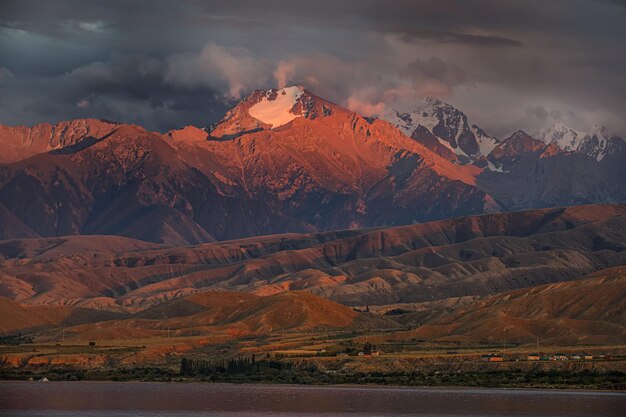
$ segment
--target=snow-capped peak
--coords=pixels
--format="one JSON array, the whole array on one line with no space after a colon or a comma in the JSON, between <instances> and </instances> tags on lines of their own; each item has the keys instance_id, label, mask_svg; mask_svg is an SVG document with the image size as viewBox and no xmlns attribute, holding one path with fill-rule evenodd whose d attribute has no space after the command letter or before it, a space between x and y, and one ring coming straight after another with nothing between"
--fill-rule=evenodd
<instances>
[{"instance_id":1,"label":"snow-capped peak","mask_svg":"<svg viewBox=\"0 0 626 417\"><path fill-rule=\"evenodd\" d=\"M573 129L558 122L550 127L542 131L540 137L545 144L553 144L565 151L573 151L586 154L594 158L598 161L602 160L606 155L614 151L613 147L610 143L617 143L623 140L617 137L611 138L606 128L597 124L593 126L587 134Z\"/></svg>"},{"instance_id":2,"label":"snow-capped peak","mask_svg":"<svg viewBox=\"0 0 626 417\"><path fill-rule=\"evenodd\" d=\"M547 144L553 144L566 151L574 151L578 149L585 135L581 132L575 130L559 122L557 122L548 128L541 131L540 137L543 142Z\"/></svg>"},{"instance_id":3,"label":"snow-capped peak","mask_svg":"<svg viewBox=\"0 0 626 417\"><path fill-rule=\"evenodd\" d=\"M452 116L459 114L460 112L449 104L445 103L434 97L428 96L423 99L411 112L404 113L396 112L396 116L398 120L392 120L401 131L410 136L417 127L420 126L426 127L431 133L435 127L441 123L445 125L451 124L447 120ZM457 126L460 121L456 120L452 122Z\"/></svg>"},{"instance_id":4,"label":"snow-capped peak","mask_svg":"<svg viewBox=\"0 0 626 417\"><path fill-rule=\"evenodd\" d=\"M254 118L266 124L270 125L274 128L284 125L301 115L292 113L291 111L303 93L304 89L300 86L290 86L278 90L272 89L267 91L265 95L260 101L249 108L248 113Z\"/></svg>"},{"instance_id":5,"label":"snow-capped peak","mask_svg":"<svg viewBox=\"0 0 626 417\"><path fill-rule=\"evenodd\" d=\"M421 126L425 127L445 146L453 150L455 154L472 160L488 154L499 143L496 139L488 135L481 129L474 125L469 125L466 115L451 105L429 95L420 102L413 111L401 113L396 111L395 116L389 120L409 137Z\"/></svg>"}]
</instances>

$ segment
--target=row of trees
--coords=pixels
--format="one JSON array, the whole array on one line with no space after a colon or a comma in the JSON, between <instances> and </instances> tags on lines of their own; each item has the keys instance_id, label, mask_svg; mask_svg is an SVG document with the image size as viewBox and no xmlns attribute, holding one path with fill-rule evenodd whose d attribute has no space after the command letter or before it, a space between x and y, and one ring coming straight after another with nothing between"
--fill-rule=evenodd
<instances>
[{"instance_id":1,"label":"row of trees","mask_svg":"<svg viewBox=\"0 0 626 417\"><path fill-rule=\"evenodd\" d=\"M0 336L0 345L16 345L33 343L33 339L32 336L24 336L20 333L17 334Z\"/></svg>"},{"instance_id":2,"label":"row of trees","mask_svg":"<svg viewBox=\"0 0 626 417\"><path fill-rule=\"evenodd\" d=\"M272 360L261 360L257 361L254 354L250 357L239 357L226 360L208 360L183 358L181 361L180 371L181 375L209 375L218 373L225 374L252 374L275 373L287 370L292 370L293 366L291 363Z\"/></svg>"}]
</instances>

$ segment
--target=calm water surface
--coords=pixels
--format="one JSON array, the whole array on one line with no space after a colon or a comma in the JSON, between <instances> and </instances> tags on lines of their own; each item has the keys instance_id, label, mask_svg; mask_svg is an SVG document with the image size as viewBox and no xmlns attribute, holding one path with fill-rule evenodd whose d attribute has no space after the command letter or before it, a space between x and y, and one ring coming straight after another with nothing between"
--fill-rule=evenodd
<instances>
[{"instance_id":1,"label":"calm water surface","mask_svg":"<svg viewBox=\"0 0 626 417\"><path fill-rule=\"evenodd\" d=\"M386 416L410 415L425 416L626 416L626 393L474 389L340 387L315 387L307 386L263 385L198 384L84 382L0 382L0 416L56 417L61 416L113 417L122 416L176 416Z\"/></svg>"}]
</instances>

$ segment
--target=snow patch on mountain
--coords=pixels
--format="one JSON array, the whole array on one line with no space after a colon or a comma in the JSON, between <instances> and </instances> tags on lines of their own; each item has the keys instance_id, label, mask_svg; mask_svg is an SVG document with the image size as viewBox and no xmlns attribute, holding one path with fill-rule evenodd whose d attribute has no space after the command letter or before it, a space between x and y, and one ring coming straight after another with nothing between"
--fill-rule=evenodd
<instances>
[{"instance_id":1,"label":"snow patch on mountain","mask_svg":"<svg viewBox=\"0 0 626 417\"><path fill-rule=\"evenodd\" d=\"M497 139L488 135L481 129L477 125L472 125L470 129L475 136L477 142L479 146L479 155L487 156L499 143Z\"/></svg>"},{"instance_id":2,"label":"snow patch on mountain","mask_svg":"<svg viewBox=\"0 0 626 417\"><path fill-rule=\"evenodd\" d=\"M302 88L298 86L292 86L276 90L268 90L265 96L260 102L250 107L248 113L254 118L275 128L286 124L298 117L302 115L292 113L291 111L303 92Z\"/></svg>"},{"instance_id":3,"label":"snow patch on mountain","mask_svg":"<svg viewBox=\"0 0 626 417\"><path fill-rule=\"evenodd\" d=\"M491 171L495 172L504 173L508 172L509 171L504 171L503 167L500 165L501 166L497 166L490 161L487 161L487 168Z\"/></svg>"},{"instance_id":4,"label":"snow patch on mountain","mask_svg":"<svg viewBox=\"0 0 626 417\"><path fill-rule=\"evenodd\" d=\"M460 147L454 148L448 142L443 139L439 137L435 136L439 143L445 147L447 148L458 156L463 156L467 157L467 155Z\"/></svg>"}]
</instances>

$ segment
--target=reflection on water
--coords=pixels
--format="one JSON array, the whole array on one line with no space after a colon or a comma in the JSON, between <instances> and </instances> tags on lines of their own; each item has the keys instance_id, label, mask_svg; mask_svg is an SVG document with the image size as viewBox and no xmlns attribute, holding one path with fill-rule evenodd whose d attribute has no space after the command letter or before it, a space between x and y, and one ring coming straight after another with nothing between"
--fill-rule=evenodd
<instances>
[{"instance_id":1,"label":"reflection on water","mask_svg":"<svg viewBox=\"0 0 626 417\"><path fill-rule=\"evenodd\" d=\"M133 383L93 382L57 382L53 383L21 382L0 382L0 416L91 416L95 417L182 416L390 416L401 415L446 416L624 416L626 409L626 394L565 391L504 390L476 389L337 387L264 385Z\"/></svg>"}]
</instances>

